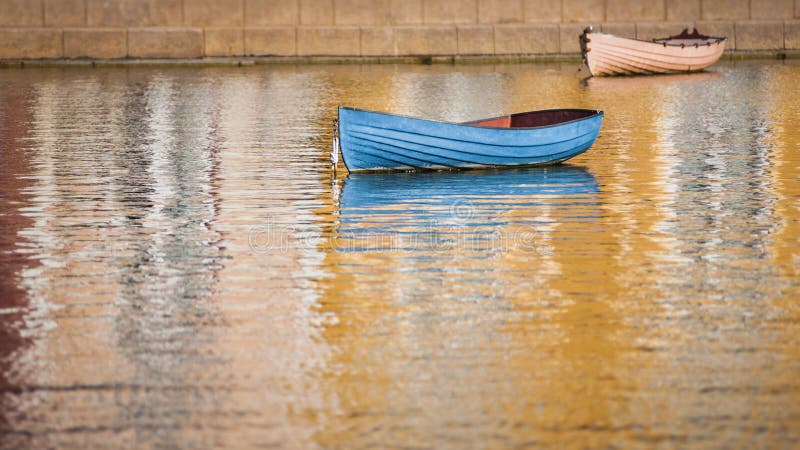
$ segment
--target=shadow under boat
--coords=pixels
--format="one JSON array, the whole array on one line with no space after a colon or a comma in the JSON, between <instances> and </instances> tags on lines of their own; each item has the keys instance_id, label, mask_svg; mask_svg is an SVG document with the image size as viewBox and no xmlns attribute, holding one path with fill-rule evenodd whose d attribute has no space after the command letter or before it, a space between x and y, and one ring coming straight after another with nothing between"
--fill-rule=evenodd
<instances>
[{"instance_id":1,"label":"shadow under boat","mask_svg":"<svg viewBox=\"0 0 800 450\"><path fill-rule=\"evenodd\" d=\"M689 73L676 73L654 74L649 76L627 75L608 77L586 77L581 80L581 84L593 89L604 90L622 90L627 91L634 88L646 88L655 86L682 85L698 85L724 78L723 73L710 69L706 69L701 71Z\"/></svg>"}]
</instances>

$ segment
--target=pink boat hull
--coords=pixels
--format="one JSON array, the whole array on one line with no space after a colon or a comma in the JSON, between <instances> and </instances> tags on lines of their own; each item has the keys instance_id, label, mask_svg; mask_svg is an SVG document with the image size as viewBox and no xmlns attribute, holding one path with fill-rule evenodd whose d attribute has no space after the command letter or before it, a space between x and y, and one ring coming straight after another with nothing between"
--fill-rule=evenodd
<instances>
[{"instance_id":1,"label":"pink boat hull","mask_svg":"<svg viewBox=\"0 0 800 450\"><path fill-rule=\"evenodd\" d=\"M703 36L699 38L679 38L680 36L649 41L623 38L612 35L587 30L581 36L583 55L592 76L672 73L691 72L705 69L715 63L723 54L725 46L725 38L714 38Z\"/></svg>"}]
</instances>

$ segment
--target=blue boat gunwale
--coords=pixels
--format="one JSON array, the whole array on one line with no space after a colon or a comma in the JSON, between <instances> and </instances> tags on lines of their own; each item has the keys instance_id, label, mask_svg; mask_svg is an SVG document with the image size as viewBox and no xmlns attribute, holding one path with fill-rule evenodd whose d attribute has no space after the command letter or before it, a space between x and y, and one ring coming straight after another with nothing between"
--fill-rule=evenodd
<instances>
[{"instance_id":1,"label":"blue boat gunwale","mask_svg":"<svg viewBox=\"0 0 800 450\"><path fill-rule=\"evenodd\" d=\"M451 122L442 120L428 119L405 115L343 106L338 106L337 116L340 115L341 110L346 110L376 114L420 121L434 123L492 130L529 130L544 129L552 127L556 127L604 116L604 111L596 109L570 108L557 108L542 110L535 110L467 121L468 122ZM558 112L556 111L579 112L593 113L579 118L547 125L536 126L532 127L496 127L476 125L474 123L485 122L495 120L522 116L533 113L541 113ZM338 124L341 126L341 119Z\"/></svg>"}]
</instances>

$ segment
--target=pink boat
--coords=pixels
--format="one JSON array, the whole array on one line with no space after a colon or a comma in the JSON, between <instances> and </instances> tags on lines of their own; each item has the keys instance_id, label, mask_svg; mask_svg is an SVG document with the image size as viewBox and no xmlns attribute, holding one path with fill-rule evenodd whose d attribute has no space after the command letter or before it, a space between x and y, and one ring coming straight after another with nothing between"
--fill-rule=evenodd
<instances>
[{"instance_id":1,"label":"pink boat","mask_svg":"<svg viewBox=\"0 0 800 450\"><path fill-rule=\"evenodd\" d=\"M701 35L696 28L690 34L686 28L681 34L649 41L625 38L593 31L590 26L580 36L582 54L592 76L673 73L700 71L714 64L723 54L726 38Z\"/></svg>"}]
</instances>

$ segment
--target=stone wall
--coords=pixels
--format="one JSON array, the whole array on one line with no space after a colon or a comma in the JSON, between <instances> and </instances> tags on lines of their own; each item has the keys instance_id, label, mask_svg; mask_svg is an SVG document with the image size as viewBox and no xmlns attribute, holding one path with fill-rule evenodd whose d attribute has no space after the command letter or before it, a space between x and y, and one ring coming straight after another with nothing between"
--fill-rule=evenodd
<instances>
[{"instance_id":1,"label":"stone wall","mask_svg":"<svg viewBox=\"0 0 800 450\"><path fill-rule=\"evenodd\" d=\"M729 36L728 49L740 51L763 50L774 52L800 50L800 0L0 0L0 59L79 58L195 58L207 56L327 56L506 55L572 54L579 51L577 35L587 24L617 34L645 39L677 33L684 27L697 26L702 33Z\"/></svg>"}]
</instances>

